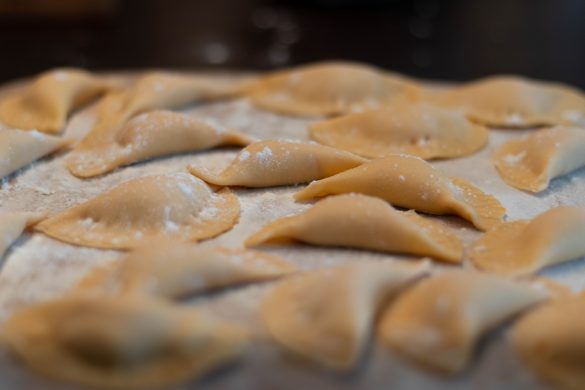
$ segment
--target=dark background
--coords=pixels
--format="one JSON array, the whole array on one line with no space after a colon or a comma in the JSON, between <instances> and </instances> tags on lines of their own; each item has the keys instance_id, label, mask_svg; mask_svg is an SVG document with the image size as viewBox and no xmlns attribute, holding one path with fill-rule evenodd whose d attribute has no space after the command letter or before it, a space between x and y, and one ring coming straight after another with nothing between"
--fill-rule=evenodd
<instances>
[{"instance_id":1,"label":"dark background","mask_svg":"<svg viewBox=\"0 0 585 390\"><path fill-rule=\"evenodd\" d=\"M59 7L48 0L0 0L0 81L33 74L54 66L77 66L97 70L162 67L186 69L268 69L326 59L347 59L366 62L422 78L465 80L497 73L515 73L542 79L558 80L585 88L585 0L313 0L295 1L241 0L88 0L75 3L89 5L86 10L71 10L71 0L53 0Z\"/></svg>"}]
</instances>

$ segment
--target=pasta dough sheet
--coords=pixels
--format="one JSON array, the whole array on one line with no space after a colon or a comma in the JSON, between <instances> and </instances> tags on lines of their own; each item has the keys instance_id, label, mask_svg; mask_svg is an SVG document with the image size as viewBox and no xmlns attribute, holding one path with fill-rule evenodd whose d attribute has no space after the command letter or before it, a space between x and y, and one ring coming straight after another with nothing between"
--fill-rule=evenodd
<instances>
[{"instance_id":1,"label":"pasta dough sheet","mask_svg":"<svg viewBox=\"0 0 585 390\"><path fill-rule=\"evenodd\" d=\"M410 365L379 344L368 350L359 370L350 376L335 376L319 368L292 358L271 342L258 314L259 303L271 283L261 283L212 294L189 302L209 311L217 318L240 323L255 330L257 342L243 361L232 369L206 379L201 383L202 388L219 389L275 388L284 389L314 388L325 389L440 389L451 390L475 388L490 389L502 388L543 390L549 388L533 376L515 357L506 340L507 329L490 338L467 372L454 378L444 378ZM185 172L188 165L212 166L223 170L239 152L234 147L155 159L129 166L104 176L85 181L72 176L67 170L63 154L39 161L4 180L0 188L0 211L47 211L55 213L86 200L124 181L141 176L179 172ZM0 322L4 322L11 312L27 305L63 295L92 267L119 257L121 252L79 247L66 244L38 234L23 236L4 258L0 279ZM535 195L522 192L505 184L494 169L491 158L496 148L509 139L521 136L530 130L501 131L491 129L489 145L478 153L462 158L431 163L448 174L464 178L483 190L496 196L508 210L508 220L531 218L550 208L563 204L585 207L585 168L553 181L547 190ZM309 140L307 125L317 120L286 117L259 110L244 100L234 100L197 105L181 111L201 118L210 119L226 127L233 127L260 139L275 138ZM213 239L201 242L205 246L241 247L245 239L269 222L281 217L306 210L311 203L295 203L292 196L303 186L289 186L264 189L234 189L241 203L241 219L232 230ZM363 260L413 261L413 257L338 248L322 248L300 245L261 249L291 261L302 269L310 269ZM79 388L49 381L29 370L4 351L0 351L0 388L55 389L75 389ZM585 258L541 272L575 290L585 287ZM66 134L77 138L88 130L94 121L95 105L76 113L69 123ZM468 223L456 217L432 217L445 221L467 248L480 234ZM434 263L434 269L446 266ZM192 383L178 388L191 388ZM465 253L464 265L469 262Z\"/></svg>"}]
</instances>

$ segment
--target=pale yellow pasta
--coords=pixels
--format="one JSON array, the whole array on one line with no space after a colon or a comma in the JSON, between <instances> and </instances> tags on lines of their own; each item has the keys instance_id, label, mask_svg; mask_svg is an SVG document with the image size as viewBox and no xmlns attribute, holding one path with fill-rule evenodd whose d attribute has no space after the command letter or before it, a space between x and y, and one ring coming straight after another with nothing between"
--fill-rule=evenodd
<instances>
[{"instance_id":1,"label":"pale yellow pasta","mask_svg":"<svg viewBox=\"0 0 585 390\"><path fill-rule=\"evenodd\" d=\"M298 184L327 177L360 165L368 160L351 153L333 148L317 144L278 140L267 140L253 143L242 150L228 167L221 172L212 172L205 167L197 166L190 166L189 171L194 175L212 184L223 186L264 187Z\"/></svg>"},{"instance_id":2,"label":"pale yellow pasta","mask_svg":"<svg viewBox=\"0 0 585 390\"><path fill-rule=\"evenodd\" d=\"M355 368L364 350L369 338L372 323L381 304L409 283L425 274L428 268L428 263L410 264L399 264L391 262L360 262L312 271L288 278L276 285L268 294L261 306L261 315L272 337L285 348L309 360L336 370L347 371Z\"/></svg>"},{"instance_id":3,"label":"pale yellow pasta","mask_svg":"<svg viewBox=\"0 0 585 390\"><path fill-rule=\"evenodd\" d=\"M457 263L461 261L462 247L458 238L440 223L420 216L413 211L400 212L381 199L358 194L349 194L330 197L319 202L303 214L281 218L268 224L246 241L246 246L254 246L270 243L278 243L298 241L316 245L331 246L354 247L389 252L428 256L444 261Z\"/></svg>"},{"instance_id":4,"label":"pale yellow pasta","mask_svg":"<svg viewBox=\"0 0 585 390\"><path fill-rule=\"evenodd\" d=\"M425 366L447 373L456 373L464 369L471 359L476 345L482 335L513 316L546 298L546 291L532 287L528 284L477 272L458 270L444 273L421 282L398 297L383 315L379 327L380 337L384 343L406 356Z\"/></svg>"},{"instance_id":5,"label":"pale yellow pasta","mask_svg":"<svg viewBox=\"0 0 585 390\"><path fill-rule=\"evenodd\" d=\"M248 89L248 94L251 102L260 108L288 115L305 116L328 116L337 115L353 111L376 107L396 99L407 99L412 100L418 97L420 93L420 87L414 83L398 76L389 74L367 65L347 62L323 62L277 72L261 78Z\"/></svg>"},{"instance_id":6,"label":"pale yellow pasta","mask_svg":"<svg viewBox=\"0 0 585 390\"><path fill-rule=\"evenodd\" d=\"M488 137L487 129L468 120L463 114L446 110L424 102L416 103L402 102L384 106L380 108L350 114L316 123L310 126L311 137L320 143L352 152L365 157L377 158L397 153L403 153L415 155L424 159L449 158L470 154L480 149L487 143Z\"/></svg>"},{"instance_id":7,"label":"pale yellow pasta","mask_svg":"<svg viewBox=\"0 0 585 390\"><path fill-rule=\"evenodd\" d=\"M561 206L543 213L531 220L524 220L502 223L486 233L475 243L470 252L470 259L476 267L485 271L508 275L517 275L533 273L545 267L575 259L585 256L585 242L583 238L585 231L585 209L571 206Z\"/></svg>"},{"instance_id":8,"label":"pale yellow pasta","mask_svg":"<svg viewBox=\"0 0 585 390\"><path fill-rule=\"evenodd\" d=\"M510 140L499 148L494 156L494 163L501 177L510 185L523 190L538 192L546 189L554 178L568 173L585 165L585 129L559 126L553 128L549 128L536 131L518 139Z\"/></svg>"},{"instance_id":9,"label":"pale yellow pasta","mask_svg":"<svg viewBox=\"0 0 585 390\"><path fill-rule=\"evenodd\" d=\"M68 168L75 175L79 177L91 177L109 172L118 167L148 159L167 155L208 149L223 145L246 145L251 142L251 138L234 129L225 129L218 125L207 122L188 115L163 110L150 112L134 117L119 128L111 143L105 144L99 142L94 145L87 143L73 151L68 157Z\"/></svg>"},{"instance_id":10,"label":"pale yellow pasta","mask_svg":"<svg viewBox=\"0 0 585 390\"><path fill-rule=\"evenodd\" d=\"M8 126L23 129L34 129L48 133L60 133L64 127L69 114L77 108L92 101L105 92L117 86L113 81L98 77L79 69L68 68L49 71L41 74L27 86L0 100L0 122Z\"/></svg>"},{"instance_id":11,"label":"pale yellow pasta","mask_svg":"<svg viewBox=\"0 0 585 390\"><path fill-rule=\"evenodd\" d=\"M76 291L125 295L129 294L150 295L172 298L181 298L231 286L274 279L290 274L297 269L294 265L278 257L259 252L244 249L204 248L192 244L170 241L153 243L138 248L119 260L95 268L86 275L76 287Z\"/></svg>"},{"instance_id":12,"label":"pale yellow pasta","mask_svg":"<svg viewBox=\"0 0 585 390\"><path fill-rule=\"evenodd\" d=\"M186 380L198 378L238 358L245 340L245 334L238 328L215 322L199 311L187 308L176 307L150 299L70 297L31 306L15 313L8 321L2 331L3 339L13 353L34 370L55 379L64 380L92 387L119 389L139 389L175 385Z\"/></svg>"},{"instance_id":13,"label":"pale yellow pasta","mask_svg":"<svg viewBox=\"0 0 585 390\"><path fill-rule=\"evenodd\" d=\"M425 161L415 156L399 154L378 159L341 173L312 183L304 189L295 194L295 200L305 200L330 195L356 192L381 198L396 206L412 209L432 214L447 215L457 215L469 221L480 230L486 230L499 223L505 214L505 210L496 198L483 192L465 180L454 177L448 177Z\"/></svg>"},{"instance_id":14,"label":"pale yellow pasta","mask_svg":"<svg viewBox=\"0 0 585 390\"><path fill-rule=\"evenodd\" d=\"M36 229L52 237L72 244L103 248L129 249L154 241L168 238L186 241L194 241L215 236L231 228L238 221L240 207L237 198L226 188L215 193L202 181L186 173L142 177L125 182L81 204L45 220L35 227Z\"/></svg>"},{"instance_id":15,"label":"pale yellow pasta","mask_svg":"<svg viewBox=\"0 0 585 390\"><path fill-rule=\"evenodd\" d=\"M28 131L13 129L0 130L0 179L24 167L40 158L56 151L66 146L69 143L63 139L58 137L40 133L34 130Z\"/></svg>"},{"instance_id":16,"label":"pale yellow pasta","mask_svg":"<svg viewBox=\"0 0 585 390\"><path fill-rule=\"evenodd\" d=\"M460 110L474 121L493 127L509 128L542 126L559 124L580 125L585 125L585 95L581 91L563 84L539 81L513 76L494 76L469 83L452 89L431 98L434 103L452 109Z\"/></svg>"},{"instance_id":17,"label":"pale yellow pasta","mask_svg":"<svg viewBox=\"0 0 585 390\"><path fill-rule=\"evenodd\" d=\"M585 382L585 338L582 333L585 328L585 299L580 297L563 300L558 300L543 306L520 319L512 331L511 342L515 351L522 361L540 377L551 384L567 390L583 390Z\"/></svg>"}]
</instances>

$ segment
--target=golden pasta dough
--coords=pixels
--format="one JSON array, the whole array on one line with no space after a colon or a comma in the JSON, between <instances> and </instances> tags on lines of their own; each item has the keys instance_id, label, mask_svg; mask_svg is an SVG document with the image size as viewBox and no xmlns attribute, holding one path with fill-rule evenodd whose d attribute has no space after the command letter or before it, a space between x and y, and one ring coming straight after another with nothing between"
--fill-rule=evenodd
<instances>
[{"instance_id":1,"label":"golden pasta dough","mask_svg":"<svg viewBox=\"0 0 585 390\"><path fill-rule=\"evenodd\" d=\"M304 189L295 194L295 200L305 200L330 195L355 192L377 197L385 200L396 206L412 209L432 214L445 215L457 215L469 221L480 230L486 230L499 223L505 214L505 210L496 198L483 192L465 180L454 177L448 177L420 158L408 155L392 155L382 159L378 159L341 173L312 183Z\"/></svg>"},{"instance_id":2,"label":"golden pasta dough","mask_svg":"<svg viewBox=\"0 0 585 390\"><path fill-rule=\"evenodd\" d=\"M487 143L488 133L485 127L472 123L461 113L449 111L424 102L418 103L405 102L384 106L380 108L347 115L315 123L310 126L311 137L320 143L352 152L365 157L377 158L397 153L403 153L415 155L424 159L451 158L470 154L480 149Z\"/></svg>"},{"instance_id":3,"label":"golden pasta dough","mask_svg":"<svg viewBox=\"0 0 585 390\"><path fill-rule=\"evenodd\" d=\"M482 335L518 313L545 299L546 291L532 287L528 284L477 272L458 270L444 273L422 281L401 295L397 299L382 316L379 327L380 337L384 343L406 356L428 367L448 373L455 373L464 369L472 357L475 346Z\"/></svg>"},{"instance_id":4,"label":"golden pasta dough","mask_svg":"<svg viewBox=\"0 0 585 390\"><path fill-rule=\"evenodd\" d=\"M583 390L585 385L585 338L583 334L585 327L585 301L584 297L580 297L560 301L556 301L543 306L521 318L512 330L511 342L514 349L524 363L543 379L560 388L571 390Z\"/></svg>"},{"instance_id":5,"label":"golden pasta dough","mask_svg":"<svg viewBox=\"0 0 585 390\"><path fill-rule=\"evenodd\" d=\"M545 126L558 124L585 125L585 96L582 91L559 83L545 82L512 76L494 76L466 84L452 89L431 98L433 102L447 108L460 110L472 120L493 127L508 128Z\"/></svg>"},{"instance_id":6,"label":"golden pasta dough","mask_svg":"<svg viewBox=\"0 0 585 390\"><path fill-rule=\"evenodd\" d=\"M153 243L136 249L118 261L94 268L77 286L76 291L97 291L102 293L127 294L142 294L173 298L179 298L240 284L276 279L296 271L296 266L278 257L255 251L242 249L204 248L192 244L170 241L161 243Z\"/></svg>"},{"instance_id":7,"label":"golden pasta dough","mask_svg":"<svg viewBox=\"0 0 585 390\"><path fill-rule=\"evenodd\" d=\"M212 184L223 186L264 187L298 184L327 177L357 166L367 161L367 160L348 152L317 144L278 140L257 141L243 149L226 169L218 173L209 171L206 167L189 166L189 171L194 175Z\"/></svg>"},{"instance_id":8,"label":"golden pasta dough","mask_svg":"<svg viewBox=\"0 0 585 390\"><path fill-rule=\"evenodd\" d=\"M66 146L68 142L61 138L49 135L43 134L35 130L27 131L15 129L5 129L0 131L0 179L37 160L38 159Z\"/></svg>"},{"instance_id":9,"label":"golden pasta dough","mask_svg":"<svg viewBox=\"0 0 585 390\"><path fill-rule=\"evenodd\" d=\"M79 144L80 148L92 147L101 144L109 144L119 132L119 127L132 117L143 112L159 109L167 109L179 107L196 101L230 97L236 95L240 89L238 84L226 84L206 77L160 72L152 72L140 77L134 85L124 90L107 95L100 102L97 109L97 121L94 127Z\"/></svg>"},{"instance_id":10,"label":"golden pasta dough","mask_svg":"<svg viewBox=\"0 0 585 390\"><path fill-rule=\"evenodd\" d=\"M156 300L109 298L70 297L31 306L14 314L3 327L3 339L14 353L34 370L53 378L77 383L92 387L122 389L140 389L173 385L191 379L196 379L223 365L234 360L239 356L245 341L245 335L240 329L215 322L203 314L191 308L174 307Z\"/></svg>"},{"instance_id":11,"label":"golden pasta dough","mask_svg":"<svg viewBox=\"0 0 585 390\"><path fill-rule=\"evenodd\" d=\"M386 73L367 65L347 62L321 62L278 72L262 77L248 89L248 94L252 103L260 108L287 115L304 116L332 116L363 109L377 107L394 99L414 99L418 97L420 88L412 82L400 77Z\"/></svg>"},{"instance_id":12,"label":"golden pasta dough","mask_svg":"<svg viewBox=\"0 0 585 390\"><path fill-rule=\"evenodd\" d=\"M20 236L25 230L37 223L44 218L44 214L40 213L22 212L0 212L0 260L7 250Z\"/></svg>"},{"instance_id":13,"label":"golden pasta dough","mask_svg":"<svg viewBox=\"0 0 585 390\"><path fill-rule=\"evenodd\" d=\"M251 138L236 130L223 128L188 115L166 111L153 111L135 117L120 127L111 144L98 143L93 146L86 144L78 148L68 156L68 168L75 175L79 177L90 177L109 172L118 167L151 158L173 154L209 149L221 145L246 145L251 142Z\"/></svg>"},{"instance_id":14,"label":"golden pasta dough","mask_svg":"<svg viewBox=\"0 0 585 390\"><path fill-rule=\"evenodd\" d=\"M462 247L458 237L450 232L440 223L420 216L413 211L400 212L384 201L373 197L357 194L332 196L319 202L303 214L281 218L268 224L246 241L246 246L255 246L267 243L276 243L298 241L316 245L354 247L389 252L428 256L444 261L457 263L461 261Z\"/></svg>"},{"instance_id":15,"label":"golden pasta dough","mask_svg":"<svg viewBox=\"0 0 585 390\"><path fill-rule=\"evenodd\" d=\"M100 95L116 86L114 82L105 80L80 69L59 69L41 73L30 85L0 100L0 121L8 126L23 129L35 129L42 132L51 133L60 133L64 127L69 114L77 108L92 101Z\"/></svg>"},{"instance_id":16,"label":"golden pasta dough","mask_svg":"<svg viewBox=\"0 0 585 390\"><path fill-rule=\"evenodd\" d=\"M473 246L470 253L471 260L477 268L490 272L507 275L517 275L533 273L545 267L585 256L585 242L583 238L585 231L585 209L571 206L561 206L545 212L530 220L521 220L500 224L482 236Z\"/></svg>"},{"instance_id":17,"label":"golden pasta dough","mask_svg":"<svg viewBox=\"0 0 585 390\"><path fill-rule=\"evenodd\" d=\"M369 339L372 323L381 304L409 283L425 274L428 269L428 263L410 264L399 264L392 262L360 262L312 271L288 278L276 285L269 293L261 305L261 315L272 337L287 349L303 357L332 369L346 371L354 368L362 354Z\"/></svg>"},{"instance_id":18,"label":"golden pasta dough","mask_svg":"<svg viewBox=\"0 0 585 390\"><path fill-rule=\"evenodd\" d=\"M494 163L501 177L510 185L517 188L533 192L538 192L546 189L554 178L568 173L585 165L585 129L559 126L552 128L541 129L521 138L509 141L499 148L494 157Z\"/></svg>"},{"instance_id":19,"label":"golden pasta dough","mask_svg":"<svg viewBox=\"0 0 585 390\"><path fill-rule=\"evenodd\" d=\"M215 193L202 181L186 173L142 177L125 182L81 204L45 220L35 227L40 231L56 239L74 244L101 248L128 249L156 240L171 238L187 241L194 241L213 237L231 228L238 221L240 207L237 198L226 188Z\"/></svg>"}]
</instances>

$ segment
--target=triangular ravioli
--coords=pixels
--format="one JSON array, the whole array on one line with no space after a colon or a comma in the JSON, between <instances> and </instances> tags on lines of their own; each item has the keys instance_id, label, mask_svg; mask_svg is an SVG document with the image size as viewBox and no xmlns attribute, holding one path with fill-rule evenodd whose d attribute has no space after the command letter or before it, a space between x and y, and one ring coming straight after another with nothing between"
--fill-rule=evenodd
<instances>
[{"instance_id":1,"label":"triangular ravioli","mask_svg":"<svg viewBox=\"0 0 585 390\"><path fill-rule=\"evenodd\" d=\"M88 103L103 93L113 88L116 84L103 78L99 78L85 71L77 69L59 69L41 73L30 85L6 97L0 101L0 121L8 126L23 129L34 129L48 133L60 133L64 126L69 114L78 107Z\"/></svg>"},{"instance_id":2,"label":"triangular ravioli","mask_svg":"<svg viewBox=\"0 0 585 390\"><path fill-rule=\"evenodd\" d=\"M44 134L34 130L28 131L13 129L0 130L0 179L35 161L40 158L66 146L68 142L61 138Z\"/></svg>"},{"instance_id":3,"label":"triangular ravioli","mask_svg":"<svg viewBox=\"0 0 585 390\"><path fill-rule=\"evenodd\" d=\"M533 192L538 192L546 189L553 178L566 174L585 165L585 129L561 126L539 130L521 138L509 141L499 148L494 157L494 163L501 177L510 185L517 188Z\"/></svg>"},{"instance_id":4,"label":"triangular ravioli","mask_svg":"<svg viewBox=\"0 0 585 390\"><path fill-rule=\"evenodd\" d=\"M407 99L415 99L419 94L419 87L412 82L401 77L385 73L380 70L364 64L345 62L323 62L281 71L262 77L248 89L248 94L252 103L261 108L283 114L299 116L331 116L358 110L377 107L396 98Z\"/></svg>"},{"instance_id":5,"label":"triangular ravioli","mask_svg":"<svg viewBox=\"0 0 585 390\"><path fill-rule=\"evenodd\" d=\"M413 156L400 154L378 159L341 173L312 183L304 189L295 194L295 200L305 200L335 194L356 192L381 198L396 206L412 209L432 214L443 215L457 215L469 221L480 230L486 230L500 222L506 211L496 198L483 192L465 180L454 177L448 177L420 158Z\"/></svg>"},{"instance_id":6,"label":"triangular ravioli","mask_svg":"<svg viewBox=\"0 0 585 390\"><path fill-rule=\"evenodd\" d=\"M215 193L202 181L186 173L142 177L127 181L81 204L45 220L35 227L40 231L52 237L72 244L103 248L127 249L165 238L172 238L187 241L194 241L215 236L231 228L238 221L240 207L237 198L226 188Z\"/></svg>"},{"instance_id":7,"label":"triangular ravioli","mask_svg":"<svg viewBox=\"0 0 585 390\"><path fill-rule=\"evenodd\" d=\"M210 172L206 167L189 166L189 171L194 175L212 184L224 186L266 187L303 183L337 174L360 165L368 160L348 152L317 144L278 140L266 140L251 144L242 150L225 170L219 173Z\"/></svg>"},{"instance_id":8,"label":"triangular ravioli","mask_svg":"<svg viewBox=\"0 0 585 390\"><path fill-rule=\"evenodd\" d=\"M471 359L475 346L482 335L522 311L546 298L546 291L532 287L528 284L477 272L458 270L444 273L422 281L401 295L397 299L382 316L379 326L379 334L384 343L425 366L448 373L455 373L464 369Z\"/></svg>"},{"instance_id":9,"label":"triangular ravioli","mask_svg":"<svg viewBox=\"0 0 585 390\"><path fill-rule=\"evenodd\" d=\"M435 103L448 108L460 110L472 120L491 127L510 128L525 128L558 124L579 125L585 124L585 96L582 91L559 83L544 82L513 76L495 76L472 82L436 95L430 99Z\"/></svg>"},{"instance_id":10,"label":"triangular ravioli","mask_svg":"<svg viewBox=\"0 0 585 390\"><path fill-rule=\"evenodd\" d=\"M245 340L244 333L238 328L215 322L202 313L190 308L174 307L156 300L109 298L70 297L31 306L13 315L3 328L3 339L14 353L33 369L47 376L92 387L122 389L140 389L173 385L192 379L196 379L239 357Z\"/></svg>"},{"instance_id":11,"label":"triangular ravioli","mask_svg":"<svg viewBox=\"0 0 585 390\"><path fill-rule=\"evenodd\" d=\"M516 275L533 273L545 267L585 256L585 241L583 237L585 233L585 209L576 207L561 206L541 214L531 220L522 220L500 224L482 236L473 246L470 253L471 260L477 268L490 272L507 275Z\"/></svg>"},{"instance_id":12,"label":"triangular ravioli","mask_svg":"<svg viewBox=\"0 0 585 390\"><path fill-rule=\"evenodd\" d=\"M449 158L470 154L480 149L487 143L488 133L485 127L473 123L460 113L445 110L427 103L413 103L408 102L401 104L392 104L376 109L347 115L316 123L310 126L311 137L320 143L352 152L365 157L377 158L397 153L403 153L415 155L424 159Z\"/></svg>"},{"instance_id":13,"label":"triangular ravioli","mask_svg":"<svg viewBox=\"0 0 585 390\"><path fill-rule=\"evenodd\" d=\"M246 145L251 142L251 138L236 130L223 128L219 126L185 114L176 113L169 111L152 111L133 118L120 127L112 143L108 144L99 143L92 147L86 144L82 148L78 148L68 156L68 168L75 175L79 177L90 177L102 174L121 166L156 157L179 153L209 149L221 145Z\"/></svg>"},{"instance_id":14,"label":"triangular ravioli","mask_svg":"<svg viewBox=\"0 0 585 390\"><path fill-rule=\"evenodd\" d=\"M276 285L268 294L261 306L262 318L272 337L287 349L305 358L335 370L350 370L355 367L364 351L370 334L372 323L380 306L384 301L414 280L424 275L428 269L428 263L410 264L399 264L392 262L360 262L312 271L288 278Z\"/></svg>"},{"instance_id":15,"label":"triangular ravioli","mask_svg":"<svg viewBox=\"0 0 585 390\"><path fill-rule=\"evenodd\" d=\"M97 109L97 121L93 128L79 144L80 148L94 147L101 144L109 144L118 133L120 126L133 116L141 113L158 109L169 109L182 106L200 100L207 100L235 96L239 91L239 84L225 83L205 77L159 72L153 72L140 77L136 83L125 90L107 95L100 102Z\"/></svg>"},{"instance_id":16,"label":"triangular ravioli","mask_svg":"<svg viewBox=\"0 0 585 390\"><path fill-rule=\"evenodd\" d=\"M246 246L255 246L267 243L298 241L316 245L354 247L389 252L428 256L448 262L461 262L462 246L457 236L450 232L439 222L422 217L412 211L404 212L398 211L381 199L359 194L348 194L331 197L320 201L303 214L281 218L268 224L246 241Z\"/></svg>"},{"instance_id":17,"label":"triangular ravioli","mask_svg":"<svg viewBox=\"0 0 585 390\"><path fill-rule=\"evenodd\" d=\"M521 318L512 330L511 342L517 354L528 367L534 370L536 374L548 382L562 389L583 390L585 382L585 340L583 333L585 326L585 299L581 297L574 297L563 301L556 301L543 306Z\"/></svg>"},{"instance_id":18,"label":"triangular ravioli","mask_svg":"<svg viewBox=\"0 0 585 390\"><path fill-rule=\"evenodd\" d=\"M145 294L173 298L179 298L240 284L275 279L294 272L297 268L290 263L278 257L259 252L242 249L204 248L195 245L170 241L170 242L150 244L136 249L118 261L94 269L78 284L77 291L85 291L106 290L110 293L121 294Z\"/></svg>"},{"instance_id":19,"label":"triangular ravioli","mask_svg":"<svg viewBox=\"0 0 585 390\"><path fill-rule=\"evenodd\" d=\"M44 218L44 214L40 213L22 212L0 212L0 260L6 251L20 236L27 228L29 228Z\"/></svg>"}]
</instances>

